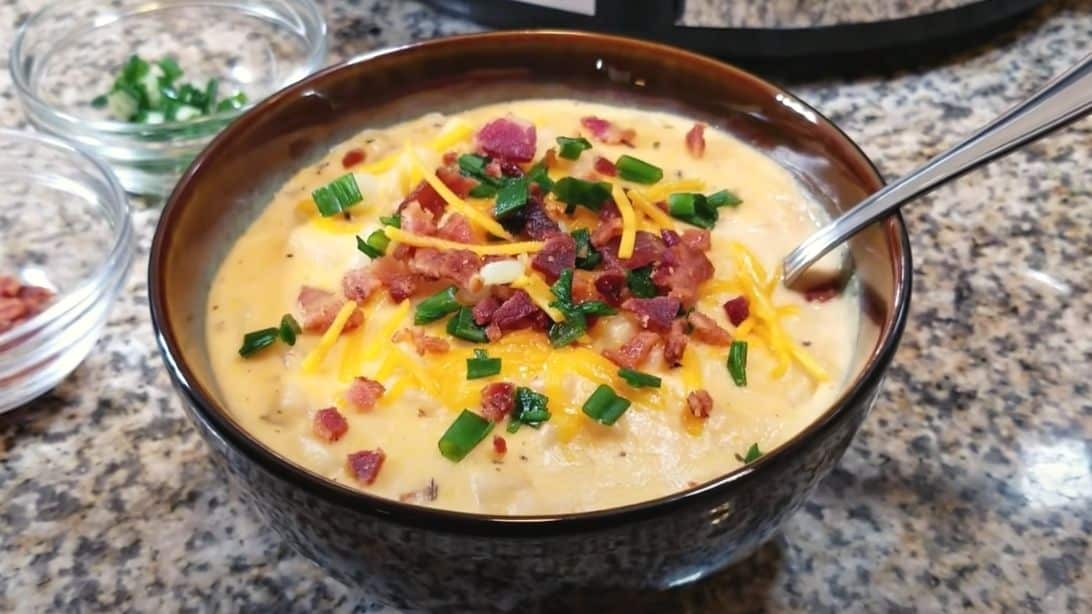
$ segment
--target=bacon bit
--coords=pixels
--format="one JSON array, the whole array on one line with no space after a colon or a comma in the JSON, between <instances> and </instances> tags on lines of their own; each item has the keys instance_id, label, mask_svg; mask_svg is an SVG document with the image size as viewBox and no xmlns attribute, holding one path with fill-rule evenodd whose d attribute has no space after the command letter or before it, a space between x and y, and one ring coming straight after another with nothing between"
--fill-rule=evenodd
<instances>
[{"instance_id":1,"label":"bacon bit","mask_svg":"<svg viewBox=\"0 0 1092 614\"><path fill-rule=\"evenodd\" d=\"M650 298L629 298L622 303L621 307L635 314L642 328L659 331L668 331L680 308L680 301L674 297L661 296Z\"/></svg>"},{"instance_id":2,"label":"bacon bit","mask_svg":"<svg viewBox=\"0 0 1092 614\"><path fill-rule=\"evenodd\" d=\"M632 147L636 134L634 129L622 129L605 119L593 116L587 116L580 120L583 127L588 130L595 139L606 144L625 144Z\"/></svg>"},{"instance_id":3,"label":"bacon bit","mask_svg":"<svg viewBox=\"0 0 1092 614\"><path fill-rule=\"evenodd\" d=\"M696 311L692 311L687 318L688 321L693 328L693 336L697 339L703 342L711 345L724 346L730 345L732 341L732 336L728 331L720 326L710 317Z\"/></svg>"},{"instance_id":4,"label":"bacon bit","mask_svg":"<svg viewBox=\"0 0 1092 614\"><path fill-rule=\"evenodd\" d=\"M411 233L429 236L434 235L437 231L436 221L438 217L431 209L426 207L422 202L416 201L412 201L399 208L401 219L401 229Z\"/></svg>"},{"instance_id":5,"label":"bacon bit","mask_svg":"<svg viewBox=\"0 0 1092 614\"><path fill-rule=\"evenodd\" d=\"M496 382L485 385L481 392L482 415L487 419L494 422L499 422L513 410L515 403L515 386L507 382Z\"/></svg>"},{"instance_id":6,"label":"bacon bit","mask_svg":"<svg viewBox=\"0 0 1092 614\"><path fill-rule=\"evenodd\" d=\"M491 322L493 315L503 302L500 299L491 294L480 300L472 309L472 313L476 324L483 326Z\"/></svg>"},{"instance_id":7,"label":"bacon bit","mask_svg":"<svg viewBox=\"0 0 1092 614\"><path fill-rule=\"evenodd\" d=\"M342 414L334 407L328 407L317 411L314 415L313 419L312 430L315 436L320 439L327 442L335 442L341 438L348 430L348 423Z\"/></svg>"},{"instance_id":8,"label":"bacon bit","mask_svg":"<svg viewBox=\"0 0 1092 614\"><path fill-rule=\"evenodd\" d=\"M398 500L402 502L425 503L435 501L438 496L438 486L434 479L430 478L428 484L420 489L401 494Z\"/></svg>"},{"instance_id":9,"label":"bacon bit","mask_svg":"<svg viewBox=\"0 0 1092 614\"><path fill-rule=\"evenodd\" d=\"M536 323L534 317L538 314L546 315L532 300L524 290L517 290L492 313L491 326L496 326L501 333L519 329L533 327Z\"/></svg>"},{"instance_id":10,"label":"bacon bit","mask_svg":"<svg viewBox=\"0 0 1092 614\"><path fill-rule=\"evenodd\" d=\"M688 131L685 137L685 141L688 152L695 158L699 158L703 157L706 147L706 143L704 137L704 133L705 125L701 123L695 123L693 127Z\"/></svg>"},{"instance_id":11,"label":"bacon bit","mask_svg":"<svg viewBox=\"0 0 1092 614\"><path fill-rule=\"evenodd\" d=\"M493 447L494 453L498 456L502 456L506 454L507 450L507 444L505 439L498 435L493 437Z\"/></svg>"},{"instance_id":12,"label":"bacon bit","mask_svg":"<svg viewBox=\"0 0 1092 614\"><path fill-rule=\"evenodd\" d=\"M551 236L562 232L558 224L546 211L541 198L532 193L526 205L504 219L503 225L512 233L523 232L529 239L540 241L546 240Z\"/></svg>"},{"instance_id":13,"label":"bacon bit","mask_svg":"<svg viewBox=\"0 0 1092 614\"><path fill-rule=\"evenodd\" d=\"M637 231L635 238L634 248L631 257L624 259L619 259L617 255L620 239L613 239L599 249L610 268L620 268L628 270L639 268L655 263L661 259L666 248L664 242L657 235L644 231Z\"/></svg>"},{"instance_id":14,"label":"bacon bit","mask_svg":"<svg viewBox=\"0 0 1092 614\"><path fill-rule=\"evenodd\" d=\"M349 469L356 479L366 485L370 485L375 482L377 476L387 456L381 447L374 450L364 450L349 454L347 460Z\"/></svg>"},{"instance_id":15,"label":"bacon bit","mask_svg":"<svg viewBox=\"0 0 1092 614\"><path fill-rule=\"evenodd\" d=\"M699 229L686 229L681 236L681 242L691 248L700 251L707 251L711 249L711 236L709 230Z\"/></svg>"},{"instance_id":16,"label":"bacon bit","mask_svg":"<svg viewBox=\"0 0 1092 614\"><path fill-rule=\"evenodd\" d=\"M28 319L43 310L44 306L53 298L53 292L45 288L29 285L23 285L12 276L0 276L0 332L6 331L22 320Z\"/></svg>"},{"instance_id":17,"label":"bacon bit","mask_svg":"<svg viewBox=\"0 0 1092 614\"><path fill-rule=\"evenodd\" d=\"M679 244L681 240L679 235L676 231L668 229L661 229L661 238L666 247L673 247Z\"/></svg>"},{"instance_id":18,"label":"bacon bit","mask_svg":"<svg viewBox=\"0 0 1092 614\"><path fill-rule=\"evenodd\" d=\"M344 169L348 169L352 167L360 164L366 160L366 154L364 150L359 148L354 148L345 153L341 162Z\"/></svg>"},{"instance_id":19,"label":"bacon bit","mask_svg":"<svg viewBox=\"0 0 1092 614\"><path fill-rule=\"evenodd\" d=\"M413 343L417 354L423 356L429 353L438 354L447 352L450 348L448 341L437 337L427 335L421 330L417 328L404 328L397 331L392 337L392 342L399 343L405 341L409 341Z\"/></svg>"},{"instance_id":20,"label":"bacon bit","mask_svg":"<svg viewBox=\"0 0 1092 614\"><path fill-rule=\"evenodd\" d=\"M452 166L456 164L458 159L459 154L454 151L448 151L443 154L442 158L442 162L444 166Z\"/></svg>"},{"instance_id":21,"label":"bacon bit","mask_svg":"<svg viewBox=\"0 0 1092 614\"><path fill-rule=\"evenodd\" d=\"M484 173L489 176L495 178L500 178L503 174L499 160L493 159L486 164L484 168Z\"/></svg>"},{"instance_id":22,"label":"bacon bit","mask_svg":"<svg viewBox=\"0 0 1092 614\"><path fill-rule=\"evenodd\" d=\"M461 214L457 213L453 213L446 219L436 232L437 237L460 243L472 243L474 238L472 229L467 219Z\"/></svg>"},{"instance_id":23,"label":"bacon bit","mask_svg":"<svg viewBox=\"0 0 1092 614\"><path fill-rule=\"evenodd\" d=\"M342 279L342 290L346 297L352 300L358 301L362 301L368 298L374 291L383 286L383 283L374 276L371 267L360 267L362 268L353 269L345 273Z\"/></svg>"},{"instance_id":24,"label":"bacon bit","mask_svg":"<svg viewBox=\"0 0 1092 614\"><path fill-rule=\"evenodd\" d=\"M645 330L637 333L620 347L616 349L608 349L601 352L605 357L621 367L633 369L639 367L647 358L652 349L662 342L661 336Z\"/></svg>"},{"instance_id":25,"label":"bacon bit","mask_svg":"<svg viewBox=\"0 0 1092 614\"><path fill-rule=\"evenodd\" d=\"M423 179L405 198L398 207L398 212L404 215L404 210L411 203L416 201L422 209L430 215L434 224L441 218L446 208L446 201ZM465 176L449 166L441 166L436 171L437 177L453 192L461 198L466 198L473 187L477 185L476 181ZM403 229L411 231L403 218Z\"/></svg>"},{"instance_id":26,"label":"bacon bit","mask_svg":"<svg viewBox=\"0 0 1092 614\"><path fill-rule=\"evenodd\" d=\"M556 148L552 147L545 152L542 161L544 168L549 169L555 167L557 159Z\"/></svg>"},{"instance_id":27,"label":"bacon bit","mask_svg":"<svg viewBox=\"0 0 1092 614\"><path fill-rule=\"evenodd\" d=\"M651 280L659 287L669 289L669 295L678 299L686 306L692 305L697 296L698 287L713 276L714 268L705 253L681 242L667 249L663 253L661 262L654 267Z\"/></svg>"},{"instance_id":28,"label":"bacon bit","mask_svg":"<svg viewBox=\"0 0 1092 614\"><path fill-rule=\"evenodd\" d=\"M616 306L620 305L623 299L623 293L626 288L626 273L615 269L600 272L595 279L595 286L601 296L610 304Z\"/></svg>"},{"instance_id":29,"label":"bacon bit","mask_svg":"<svg viewBox=\"0 0 1092 614\"><path fill-rule=\"evenodd\" d=\"M502 175L506 177L522 177L524 174L523 169L516 163L510 160L502 159L500 162L500 167Z\"/></svg>"},{"instance_id":30,"label":"bacon bit","mask_svg":"<svg viewBox=\"0 0 1092 614\"><path fill-rule=\"evenodd\" d=\"M688 337L686 333L686 324L681 320L675 320L672 324L671 328L666 337L663 353L664 360L669 366L674 367L680 366L688 343Z\"/></svg>"},{"instance_id":31,"label":"bacon bit","mask_svg":"<svg viewBox=\"0 0 1092 614\"><path fill-rule=\"evenodd\" d=\"M386 391L385 387L379 382L363 376L354 378L346 393L346 399L356 408L361 411L369 411L374 408L379 399Z\"/></svg>"},{"instance_id":32,"label":"bacon bit","mask_svg":"<svg viewBox=\"0 0 1092 614\"><path fill-rule=\"evenodd\" d=\"M614 253L617 254L617 248L622 232L623 224L620 217L612 217L604 219L601 215L600 222L592 231L590 235L590 240L593 245L601 249L613 242L615 243L614 248Z\"/></svg>"},{"instance_id":33,"label":"bacon bit","mask_svg":"<svg viewBox=\"0 0 1092 614\"><path fill-rule=\"evenodd\" d=\"M531 262L531 268L543 273L549 283L555 282L563 270L575 268L576 252L576 244L574 239L566 233L557 233L548 238L543 247L534 257Z\"/></svg>"},{"instance_id":34,"label":"bacon bit","mask_svg":"<svg viewBox=\"0 0 1092 614\"><path fill-rule=\"evenodd\" d=\"M707 419L713 408L713 401L710 394L705 389L699 389L689 393L687 397L687 407L691 415L700 419Z\"/></svg>"},{"instance_id":35,"label":"bacon bit","mask_svg":"<svg viewBox=\"0 0 1092 614\"><path fill-rule=\"evenodd\" d=\"M477 146L489 156L517 162L528 162L532 160L536 151L536 129L533 124L525 120L510 115L487 122L476 135Z\"/></svg>"},{"instance_id":36,"label":"bacon bit","mask_svg":"<svg viewBox=\"0 0 1092 614\"><path fill-rule=\"evenodd\" d=\"M468 250L443 251L431 248L417 248L408 264L411 271L432 279L448 279L455 283L462 288L470 288L473 279L481 266L481 258L476 254Z\"/></svg>"},{"instance_id":37,"label":"bacon bit","mask_svg":"<svg viewBox=\"0 0 1092 614\"><path fill-rule=\"evenodd\" d=\"M749 315L749 303L747 298L741 295L727 301L723 305L724 310L728 319L732 325L737 327L745 321Z\"/></svg>"},{"instance_id":38,"label":"bacon bit","mask_svg":"<svg viewBox=\"0 0 1092 614\"><path fill-rule=\"evenodd\" d=\"M301 287L298 297L298 303L302 312L302 328L307 332L320 334L326 331L333 322L346 300L344 300L332 292L305 285ZM358 310L352 314L341 332L348 332L363 324L363 314Z\"/></svg>"},{"instance_id":39,"label":"bacon bit","mask_svg":"<svg viewBox=\"0 0 1092 614\"><path fill-rule=\"evenodd\" d=\"M600 297L595 284L598 276L595 272L579 269L573 269L572 296L575 303L579 303L594 300L598 300Z\"/></svg>"},{"instance_id":40,"label":"bacon bit","mask_svg":"<svg viewBox=\"0 0 1092 614\"><path fill-rule=\"evenodd\" d=\"M594 163L594 170L601 175L614 177L617 176L617 168L615 164L609 160L601 156L598 155Z\"/></svg>"}]
</instances>

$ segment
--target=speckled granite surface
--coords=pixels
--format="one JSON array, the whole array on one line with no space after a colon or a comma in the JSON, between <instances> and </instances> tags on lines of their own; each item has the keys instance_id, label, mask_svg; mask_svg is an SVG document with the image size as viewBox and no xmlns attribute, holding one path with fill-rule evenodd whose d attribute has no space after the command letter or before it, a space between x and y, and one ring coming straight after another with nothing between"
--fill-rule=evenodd
<instances>
[{"instance_id":1,"label":"speckled granite surface","mask_svg":"<svg viewBox=\"0 0 1092 614\"><path fill-rule=\"evenodd\" d=\"M783 534L744 564L662 598L618 605L619 611L998 611L1092 612L1092 399L1092 122L1087 120L914 205L908 212L916 264L913 318L876 408L845 458ZM129 286L91 357L52 393L0 419L0 611L345 611L373 609L366 596L355 594L294 553L243 507L206 462L206 450L180 412L155 349L146 306L146 255L156 216L154 208L135 212L141 244ZM909 170L1087 53L1092 36L1092 0L1054 3L996 42L927 69L856 80L799 84L795 91L846 128L889 176ZM324 2L337 58L383 46L472 28L408 1ZM36 0L9 0L0 6L0 41L10 42L12 25L38 4ZM6 74L0 76L0 124L23 126Z\"/></svg>"}]
</instances>

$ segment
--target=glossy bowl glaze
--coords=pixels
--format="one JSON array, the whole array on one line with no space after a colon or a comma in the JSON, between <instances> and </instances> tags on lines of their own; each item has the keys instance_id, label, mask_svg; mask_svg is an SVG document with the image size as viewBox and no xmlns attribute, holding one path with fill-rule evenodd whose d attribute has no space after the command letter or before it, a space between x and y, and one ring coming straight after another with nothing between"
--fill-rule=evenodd
<instances>
[{"instance_id":1,"label":"glossy bowl glaze","mask_svg":"<svg viewBox=\"0 0 1092 614\"><path fill-rule=\"evenodd\" d=\"M295 465L244 432L223 405L203 343L208 282L233 239L253 220L277 186L334 144L367 127L380 127L430 111L452 112L482 104L525 97L562 96L679 112L727 130L789 168L806 188L835 213L882 186L880 177L862 152L832 124L794 96L736 68L674 48L637 40L576 32L524 31L454 37L392 50L332 67L272 96L229 127L197 158L168 201L154 239L149 273L152 314L163 356L188 412L213 450L212 457L238 485L246 500L295 547L343 581L393 606L458 611L506 610L573 590L656 590L694 581L743 557L769 538L840 458L871 405L902 330L910 294L910 254L904 226L898 216L868 229L852 240L851 249L861 286L863 321L852 379L838 402L805 431L752 464L685 491L640 504L589 513L526 517L502 517L442 511L379 498L330 482Z\"/></svg>"}]
</instances>

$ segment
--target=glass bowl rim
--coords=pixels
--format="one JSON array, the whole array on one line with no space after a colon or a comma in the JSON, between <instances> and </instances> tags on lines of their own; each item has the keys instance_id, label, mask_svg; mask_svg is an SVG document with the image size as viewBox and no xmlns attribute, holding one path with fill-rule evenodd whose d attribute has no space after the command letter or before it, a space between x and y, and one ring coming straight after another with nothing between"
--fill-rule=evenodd
<instances>
[{"instance_id":1,"label":"glass bowl rim","mask_svg":"<svg viewBox=\"0 0 1092 614\"><path fill-rule=\"evenodd\" d=\"M37 132L0 128L0 141L7 139L20 140L38 147L44 146L60 150L67 156L81 158L91 163L97 176L104 181L105 190L93 190L104 197L107 208L118 210L119 218L111 236L112 244L109 250L94 266L92 271L80 282L69 290L57 294L58 299L44 310L0 333L0 347L16 342L23 335L36 330L81 306L84 302L101 294L105 282L119 266L128 266L135 233L126 194L119 181L107 164L83 148L54 136Z\"/></svg>"},{"instance_id":2,"label":"glass bowl rim","mask_svg":"<svg viewBox=\"0 0 1092 614\"><path fill-rule=\"evenodd\" d=\"M251 101L237 109L226 110L184 121L170 121L157 124L148 124L109 120L90 120L59 109L43 100L30 85L28 76L22 68L24 39L33 26L42 20L68 8L70 0L52 0L32 14L17 28L9 53L9 66L12 82L19 97L39 113L68 126L78 126L81 132L121 136L139 136L194 127L201 128L217 126L236 118L254 106L259 101ZM292 0L300 5L296 8L307 13L303 17L318 26L315 32L306 31L307 54L302 64L307 76L319 69L326 53L328 29L324 16L314 0ZM95 28L121 21L133 15L161 9L165 6L160 3L147 3L106 23L96 24ZM241 7L228 4L212 3L190 0L190 4L221 7L237 10ZM278 83L272 93L287 86L290 82Z\"/></svg>"}]
</instances>

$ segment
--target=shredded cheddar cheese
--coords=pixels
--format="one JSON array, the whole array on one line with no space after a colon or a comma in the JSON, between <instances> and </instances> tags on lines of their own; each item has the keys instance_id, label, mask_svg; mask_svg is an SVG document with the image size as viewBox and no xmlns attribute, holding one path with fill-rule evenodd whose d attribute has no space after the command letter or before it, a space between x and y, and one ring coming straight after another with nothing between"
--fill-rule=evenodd
<instances>
[{"instance_id":1,"label":"shredded cheddar cheese","mask_svg":"<svg viewBox=\"0 0 1092 614\"><path fill-rule=\"evenodd\" d=\"M346 343L345 349L343 353L338 375L340 381L347 382L351 380L358 375L357 369L360 362L359 357L364 348L365 336L365 328L362 326L349 333Z\"/></svg>"},{"instance_id":2,"label":"shredded cheddar cheese","mask_svg":"<svg viewBox=\"0 0 1092 614\"><path fill-rule=\"evenodd\" d=\"M697 179L683 179L678 181L661 183L644 190L643 195L649 203L655 203L664 200L671 194L681 192L698 192L704 190L705 186L704 181Z\"/></svg>"},{"instance_id":3,"label":"shredded cheddar cheese","mask_svg":"<svg viewBox=\"0 0 1092 614\"><path fill-rule=\"evenodd\" d=\"M411 305L409 300L403 300L382 327L371 336L369 342L361 353L361 361L368 361L373 359L378 356L381 349L390 344L390 340L395 331L401 324L409 313Z\"/></svg>"},{"instance_id":4,"label":"shredded cheddar cheese","mask_svg":"<svg viewBox=\"0 0 1092 614\"><path fill-rule=\"evenodd\" d=\"M560 322L564 320L564 315L550 304L553 300L553 296L543 280L536 275L525 273L510 284L512 287L522 289L527 293L534 303L542 309L556 322Z\"/></svg>"},{"instance_id":5,"label":"shredded cheddar cheese","mask_svg":"<svg viewBox=\"0 0 1092 614\"><path fill-rule=\"evenodd\" d=\"M636 229L636 216L630 201L627 197L624 189L620 185L615 184L612 189L612 196L620 212L623 226L618 251L618 256L623 259L632 257L635 245Z\"/></svg>"},{"instance_id":6,"label":"shredded cheddar cheese","mask_svg":"<svg viewBox=\"0 0 1092 614\"><path fill-rule=\"evenodd\" d=\"M639 210L650 220L662 229L672 229L675 227L673 219L665 212L650 202L643 193L637 190L633 190L629 194L630 199L635 208Z\"/></svg>"},{"instance_id":7,"label":"shredded cheddar cheese","mask_svg":"<svg viewBox=\"0 0 1092 614\"><path fill-rule=\"evenodd\" d=\"M514 237L495 220L471 206L453 192L433 173L425 170L420 159L412 150L408 150L411 165L447 204L451 210L461 214L474 224L493 235L502 238L510 240Z\"/></svg>"},{"instance_id":8,"label":"shredded cheddar cheese","mask_svg":"<svg viewBox=\"0 0 1092 614\"><path fill-rule=\"evenodd\" d=\"M324 360L329 351L336 343L349 319L357 309L357 303L353 301L347 301L341 308L331 324L321 337L318 343L304 359L301 364L301 369L306 373L314 373Z\"/></svg>"},{"instance_id":9,"label":"shredded cheddar cheese","mask_svg":"<svg viewBox=\"0 0 1092 614\"><path fill-rule=\"evenodd\" d=\"M443 153L453 146L467 139L473 133L473 128L467 121L457 118L448 122L444 127L441 132L430 144L430 148L439 153Z\"/></svg>"}]
</instances>

